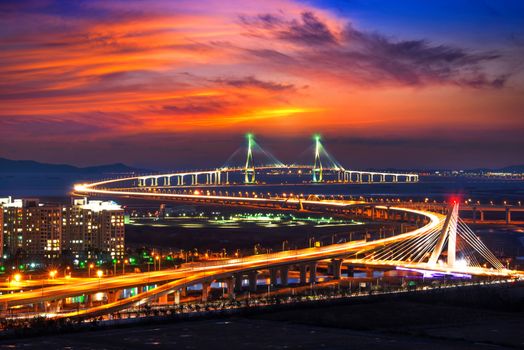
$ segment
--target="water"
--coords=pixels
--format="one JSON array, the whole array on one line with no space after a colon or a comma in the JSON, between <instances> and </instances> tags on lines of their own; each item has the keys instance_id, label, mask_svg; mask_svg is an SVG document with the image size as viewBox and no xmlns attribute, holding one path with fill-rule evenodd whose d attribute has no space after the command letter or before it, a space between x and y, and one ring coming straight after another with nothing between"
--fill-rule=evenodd
<instances>
[{"instance_id":1,"label":"water","mask_svg":"<svg viewBox=\"0 0 524 350\"><path fill-rule=\"evenodd\" d=\"M459 177L421 177L421 181L417 183L410 183L382 184L378 183L368 184L311 184L275 185L277 184L221 187L221 191L238 192L275 193L316 194L329 196L334 195L399 198L404 199L422 200L426 198L439 201L447 200L451 197L470 198L475 201L501 203L506 200L509 204L524 200L524 181L500 180ZM93 174L0 174L0 196L29 197L67 197L72 189L75 183L87 182L94 179ZM210 186L208 190L214 190Z\"/></svg>"}]
</instances>

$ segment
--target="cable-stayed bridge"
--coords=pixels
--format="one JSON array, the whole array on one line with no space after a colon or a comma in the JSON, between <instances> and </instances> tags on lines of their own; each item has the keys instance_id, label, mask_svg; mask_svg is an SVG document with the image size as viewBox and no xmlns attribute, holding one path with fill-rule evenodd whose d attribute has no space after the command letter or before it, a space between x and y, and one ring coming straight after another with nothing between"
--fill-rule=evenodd
<instances>
[{"instance_id":1,"label":"cable-stayed bridge","mask_svg":"<svg viewBox=\"0 0 524 350\"><path fill-rule=\"evenodd\" d=\"M445 215L424 210L379 204L354 202L339 200L297 199L192 195L185 195L191 201L224 204L235 202L239 205L278 206L287 207L291 205L308 210L322 210L354 217L366 217L376 220L407 221L418 227L410 231L373 240L360 240L309 248L282 251L277 253L261 254L246 257L199 263L177 269L146 273L136 273L113 277L77 279L66 285L53 286L0 296L0 307L3 312L22 306L32 305L36 314L42 313L42 304L46 309L47 317L64 318L93 317L123 310L153 301L167 301L167 294L174 294L175 303L187 287L197 284L202 284L202 300L207 300L212 281L225 281L230 298L243 288L242 281L247 278L250 290L257 291L257 273L264 270L269 271L272 285L287 286L289 270L299 270L301 284L315 283L317 267L320 262L330 263L332 279L340 279L342 265L363 266L369 269L406 269L427 274L433 274L503 278L523 278L524 272L508 270L458 217L458 203L453 204ZM97 306L88 302L74 311L62 310L64 299L83 295L88 301L97 293L105 293L107 302ZM159 193L141 193L147 199L155 195L167 200L172 195ZM135 288L138 292L132 296L128 291ZM128 193L117 192L127 197Z\"/></svg>"},{"instance_id":2,"label":"cable-stayed bridge","mask_svg":"<svg viewBox=\"0 0 524 350\"><path fill-rule=\"evenodd\" d=\"M182 171L132 176L98 182L97 185L105 187L138 188L150 191L209 185L213 186L266 184L266 179L258 179L263 173L287 179L286 184L301 183L307 182L319 184L326 183L353 183L357 184L368 183L407 183L418 182L419 178L418 174L408 173L376 172L345 169L325 148L317 134L314 139L314 146L308 160L302 160L292 164L284 164L257 143L252 134L248 134L246 147L239 148L231 155L223 166L213 169Z\"/></svg>"},{"instance_id":3,"label":"cable-stayed bridge","mask_svg":"<svg viewBox=\"0 0 524 350\"><path fill-rule=\"evenodd\" d=\"M401 176L407 183L419 180L416 174L373 173L345 170L329 155L320 142L320 138L316 138L312 157L313 165L283 165L266 151L261 150L252 137L248 136L247 152L243 164L237 168L230 165L211 170L137 176L75 185L74 192L79 195L98 195L108 197L128 197L152 200L188 202L216 205L270 208L330 213L357 219L406 223L412 229L385 237L359 240L314 247L193 264L179 268L148 273L136 273L103 278L79 278L63 284L34 289L30 286L22 293L0 295L0 312L5 313L17 308L31 306L35 315L43 314L43 308L47 317L64 318L93 317L127 309L153 301L167 301L167 295L174 295L173 300L178 300L185 289L196 284L202 285L202 301L208 299L212 281L223 281L227 285L228 297L243 289L243 283L247 278L250 290L257 291L257 273L268 271L272 285L288 286L289 270L298 270L300 284L317 283L317 268L320 263L330 265L331 278L340 279L343 266L363 267L369 271L376 269L384 271L403 269L429 275L433 274L498 278L524 278L524 272L508 270L459 217L458 202L443 210L434 211L424 203L386 203L328 199L322 199L317 196L292 196L235 192L229 192L228 175L234 172L240 174L244 184L256 183L259 172L264 169L289 171L293 169L310 170L311 182L324 183L327 172L335 172L341 182L362 182L365 175L372 179L379 174L379 181L398 181ZM62 308L65 299L84 296L87 301L73 311ZM106 302L97 305L89 301L99 293L104 293ZM270 164L256 165L256 159L263 153ZM203 176L207 185L214 185L214 189L197 188ZM192 188L184 188L188 179ZM349 173L359 174L355 180Z\"/></svg>"}]
</instances>

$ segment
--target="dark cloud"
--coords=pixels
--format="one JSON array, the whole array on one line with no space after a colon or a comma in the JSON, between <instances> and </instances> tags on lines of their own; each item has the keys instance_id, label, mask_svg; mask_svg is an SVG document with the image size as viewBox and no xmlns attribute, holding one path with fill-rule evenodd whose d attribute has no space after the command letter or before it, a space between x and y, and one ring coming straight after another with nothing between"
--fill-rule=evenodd
<instances>
[{"instance_id":1,"label":"dark cloud","mask_svg":"<svg viewBox=\"0 0 524 350\"><path fill-rule=\"evenodd\" d=\"M361 31L348 24L344 29L337 31L331 28L311 12L304 12L299 19L287 20L282 17L271 15L261 15L254 17L241 16L241 21L249 35L254 35L271 40L278 40L297 44L297 49L293 54L270 50L250 50L246 52L259 59L275 60L274 65L287 66L291 70L304 69L331 74L351 82L363 84L397 83L404 85L451 84L476 88L490 87L495 88L503 87L509 74L490 74L487 64L502 58L498 52L476 52L463 48L446 45L436 45L426 40L394 40L381 34Z\"/></svg>"},{"instance_id":2,"label":"dark cloud","mask_svg":"<svg viewBox=\"0 0 524 350\"><path fill-rule=\"evenodd\" d=\"M178 104L171 104L162 106L162 110L170 113L183 115L216 114L220 113L225 111L227 107L227 103L224 101L216 101L196 101L192 102L188 101L182 102Z\"/></svg>"},{"instance_id":3,"label":"dark cloud","mask_svg":"<svg viewBox=\"0 0 524 350\"><path fill-rule=\"evenodd\" d=\"M247 77L241 78L229 78L231 79L223 78L213 80L213 82L227 85L239 88L250 87L254 87L262 89L271 91L275 91L294 90L295 86L292 84L280 83L269 81L263 81L251 76Z\"/></svg>"},{"instance_id":4,"label":"dark cloud","mask_svg":"<svg viewBox=\"0 0 524 350\"><path fill-rule=\"evenodd\" d=\"M90 136L96 136L107 133L110 130L131 123L127 115L120 113L108 113L96 111L81 113L71 113L52 116L43 115L15 116L3 116L0 120L0 129L7 135L16 135L16 137L22 137L38 139L39 141L53 139L59 136L71 137L75 135L84 139Z\"/></svg>"},{"instance_id":5,"label":"dark cloud","mask_svg":"<svg viewBox=\"0 0 524 350\"><path fill-rule=\"evenodd\" d=\"M306 45L319 45L336 44L337 40L335 36L330 30L327 25L320 21L314 13L310 12L303 12L300 20L296 20L286 21L285 19L269 14L262 14L255 17L240 16L241 22L248 28L252 29L258 27L267 31L271 31L274 36L279 39ZM257 35L256 30L251 33Z\"/></svg>"}]
</instances>

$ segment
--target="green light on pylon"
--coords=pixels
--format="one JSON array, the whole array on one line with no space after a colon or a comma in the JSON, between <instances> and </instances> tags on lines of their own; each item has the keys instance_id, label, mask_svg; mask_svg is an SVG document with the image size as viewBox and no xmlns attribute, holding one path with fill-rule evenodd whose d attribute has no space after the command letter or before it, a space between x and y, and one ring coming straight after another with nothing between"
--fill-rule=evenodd
<instances>
[{"instance_id":1,"label":"green light on pylon","mask_svg":"<svg viewBox=\"0 0 524 350\"><path fill-rule=\"evenodd\" d=\"M248 141L248 147L246 160L245 167L245 178L244 182L247 184L250 184L255 182L255 169L252 150L254 142L253 138L254 140L253 134L249 133L245 135Z\"/></svg>"},{"instance_id":2,"label":"green light on pylon","mask_svg":"<svg viewBox=\"0 0 524 350\"><path fill-rule=\"evenodd\" d=\"M322 164L321 162L320 155L322 144L321 146L320 140L321 138L319 134L315 134L314 136L315 144L315 152L314 165L312 171L312 181L315 182L322 182L323 178Z\"/></svg>"}]
</instances>

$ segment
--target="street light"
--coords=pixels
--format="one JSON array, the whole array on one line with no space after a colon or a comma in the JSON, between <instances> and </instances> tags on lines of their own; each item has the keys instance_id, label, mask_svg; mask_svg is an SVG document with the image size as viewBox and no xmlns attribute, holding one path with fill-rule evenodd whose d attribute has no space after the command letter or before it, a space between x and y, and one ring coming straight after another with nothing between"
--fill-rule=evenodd
<instances>
[{"instance_id":1,"label":"street light","mask_svg":"<svg viewBox=\"0 0 524 350\"><path fill-rule=\"evenodd\" d=\"M94 264L92 263L90 263L88 267L88 277L90 277L90 272L93 267L94 269Z\"/></svg>"},{"instance_id":2,"label":"street light","mask_svg":"<svg viewBox=\"0 0 524 350\"><path fill-rule=\"evenodd\" d=\"M49 272L49 277L52 279L54 279L57 273L57 270L53 270Z\"/></svg>"},{"instance_id":3,"label":"street light","mask_svg":"<svg viewBox=\"0 0 524 350\"><path fill-rule=\"evenodd\" d=\"M22 278L22 275L20 273L16 273L13 277L15 281L16 282L20 282Z\"/></svg>"},{"instance_id":4,"label":"street light","mask_svg":"<svg viewBox=\"0 0 524 350\"><path fill-rule=\"evenodd\" d=\"M99 280L99 288L100 290L101 278L103 276L103 272L102 270L98 270L97 272L97 276Z\"/></svg>"},{"instance_id":5,"label":"street light","mask_svg":"<svg viewBox=\"0 0 524 350\"><path fill-rule=\"evenodd\" d=\"M122 273L124 276L125 272L125 264L129 263L128 262L128 259L124 259L123 261L122 268Z\"/></svg>"}]
</instances>

